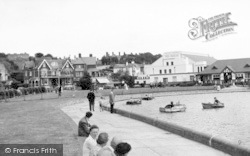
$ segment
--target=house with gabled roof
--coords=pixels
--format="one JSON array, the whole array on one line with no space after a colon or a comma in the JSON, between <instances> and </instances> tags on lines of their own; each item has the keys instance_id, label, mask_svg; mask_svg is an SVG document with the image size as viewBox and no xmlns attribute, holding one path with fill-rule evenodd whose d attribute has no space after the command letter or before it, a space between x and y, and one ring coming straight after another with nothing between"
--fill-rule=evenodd
<instances>
[{"instance_id":1,"label":"house with gabled roof","mask_svg":"<svg viewBox=\"0 0 250 156\"><path fill-rule=\"evenodd\" d=\"M84 72L88 72L91 76L92 77L99 77L100 75L100 70L97 69L97 58L92 56L92 54L89 55L89 57L81 57L81 54L79 54L79 57L74 59L74 60L71 61L75 69L74 76L75 76L74 81L77 82L81 79L80 78L84 76Z\"/></svg>"},{"instance_id":2,"label":"house with gabled roof","mask_svg":"<svg viewBox=\"0 0 250 156\"><path fill-rule=\"evenodd\" d=\"M192 53L179 51L176 51L172 52L167 52L163 54L160 58L153 63L149 65L144 65L144 75L138 76L138 82L149 83L147 82L153 83L157 83L161 82L165 84L172 82L193 81L197 80L196 79L196 74L201 72L209 65L215 62L216 60L215 58L208 56L210 55L204 54Z\"/></svg>"},{"instance_id":3,"label":"house with gabled roof","mask_svg":"<svg viewBox=\"0 0 250 156\"><path fill-rule=\"evenodd\" d=\"M59 59L55 60L51 59L39 59L41 60L36 60L36 61L33 66L29 66L25 67L25 72L24 70L26 83L28 83L32 86L38 86L53 87L60 86L60 85L64 87L71 86L73 85L74 71L74 67L70 60L68 59Z\"/></svg>"},{"instance_id":4,"label":"house with gabled roof","mask_svg":"<svg viewBox=\"0 0 250 156\"><path fill-rule=\"evenodd\" d=\"M203 82L206 83L213 83L218 84L229 83L233 84L236 82L248 82L250 79L250 58L242 58L238 59L232 59L222 60L218 60L206 68L205 70L198 74L198 75Z\"/></svg>"}]
</instances>

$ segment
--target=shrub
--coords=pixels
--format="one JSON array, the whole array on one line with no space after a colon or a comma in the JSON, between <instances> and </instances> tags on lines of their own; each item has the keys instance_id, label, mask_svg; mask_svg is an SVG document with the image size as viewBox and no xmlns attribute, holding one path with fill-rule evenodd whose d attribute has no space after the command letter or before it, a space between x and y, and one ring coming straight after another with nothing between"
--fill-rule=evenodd
<instances>
[{"instance_id":1,"label":"shrub","mask_svg":"<svg viewBox=\"0 0 250 156\"><path fill-rule=\"evenodd\" d=\"M41 92L44 93L46 92L46 89L43 85L41 88Z\"/></svg>"},{"instance_id":2,"label":"shrub","mask_svg":"<svg viewBox=\"0 0 250 156\"><path fill-rule=\"evenodd\" d=\"M194 81L184 81L186 82L182 82L178 85L183 87L188 86L192 86L196 85L196 82Z\"/></svg>"},{"instance_id":3,"label":"shrub","mask_svg":"<svg viewBox=\"0 0 250 156\"><path fill-rule=\"evenodd\" d=\"M213 86L215 84L211 83L206 83L202 84L202 86Z\"/></svg>"}]
</instances>

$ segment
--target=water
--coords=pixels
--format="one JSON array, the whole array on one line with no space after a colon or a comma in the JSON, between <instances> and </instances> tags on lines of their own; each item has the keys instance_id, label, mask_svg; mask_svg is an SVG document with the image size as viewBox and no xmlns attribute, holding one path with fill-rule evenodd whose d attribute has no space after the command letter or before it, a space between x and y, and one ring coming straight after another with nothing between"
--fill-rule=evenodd
<instances>
[{"instance_id":1,"label":"water","mask_svg":"<svg viewBox=\"0 0 250 156\"><path fill-rule=\"evenodd\" d=\"M128 106L125 101L117 103L116 106L118 108L156 118L172 123L196 130L204 133L211 134L228 141L250 149L250 92L235 92L233 93L211 93L207 94L177 95L166 95L162 97L157 97L151 101L143 101L141 105ZM181 104L185 104L187 107L186 112L174 113L160 113L158 108L170 103L170 101L174 101L174 103L180 101ZM215 97L226 105L224 108L203 110L201 103L204 102L213 102L214 97Z\"/></svg>"}]
</instances>

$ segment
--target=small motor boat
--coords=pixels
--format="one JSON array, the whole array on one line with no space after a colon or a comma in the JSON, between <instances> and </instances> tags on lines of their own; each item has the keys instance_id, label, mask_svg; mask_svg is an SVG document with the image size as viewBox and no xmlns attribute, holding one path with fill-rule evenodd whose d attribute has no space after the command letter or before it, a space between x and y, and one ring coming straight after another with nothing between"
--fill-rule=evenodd
<instances>
[{"instance_id":1,"label":"small motor boat","mask_svg":"<svg viewBox=\"0 0 250 156\"><path fill-rule=\"evenodd\" d=\"M224 107L224 103L202 103L203 109L208 109L219 108L223 108Z\"/></svg>"},{"instance_id":2,"label":"small motor boat","mask_svg":"<svg viewBox=\"0 0 250 156\"><path fill-rule=\"evenodd\" d=\"M186 110L186 106L183 104L176 104L174 105L172 106L174 107L170 107L170 105L167 105L167 107L160 107L159 110L161 112L168 113L183 112Z\"/></svg>"},{"instance_id":3,"label":"small motor boat","mask_svg":"<svg viewBox=\"0 0 250 156\"><path fill-rule=\"evenodd\" d=\"M153 96L149 96L147 95L143 97L140 99L145 100L151 100L155 98Z\"/></svg>"},{"instance_id":4,"label":"small motor boat","mask_svg":"<svg viewBox=\"0 0 250 156\"><path fill-rule=\"evenodd\" d=\"M125 103L128 105L134 105L141 104L141 100L139 99L131 99Z\"/></svg>"}]
</instances>

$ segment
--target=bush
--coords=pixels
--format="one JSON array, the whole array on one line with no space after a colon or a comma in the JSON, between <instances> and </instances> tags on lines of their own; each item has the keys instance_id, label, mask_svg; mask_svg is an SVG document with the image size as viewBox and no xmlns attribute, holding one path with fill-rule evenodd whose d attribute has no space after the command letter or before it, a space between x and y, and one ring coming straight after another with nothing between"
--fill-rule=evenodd
<instances>
[{"instance_id":1,"label":"bush","mask_svg":"<svg viewBox=\"0 0 250 156\"><path fill-rule=\"evenodd\" d=\"M12 82L11 87L11 88L16 89L19 87L21 86L19 85L23 85L18 81L14 81L16 82Z\"/></svg>"},{"instance_id":2,"label":"bush","mask_svg":"<svg viewBox=\"0 0 250 156\"><path fill-rule=\"evenodd\" d=\"M202 84L202 86L214 86L214 84L212 83L206 83Z\"/></svg>"},{"instance_id":3,"label":"bush","mask_svg":"<svg viewBox=\"0 0 250 156\"><path fill-rule=\"evenodd\" d=\"M186 82L182 82L178 85L183 87L188 86L192 86L196 85L196 82L194 81L184 81Z\"/></svg>"},{"instance_id":4,"label":"bush","mask_svg":"<svg viewBox=\"0 0 250 156\"><path fill-rule=\"evenodd\" d=\"M43 85L41 88L41 93L45 93L46 91L46 89Z\"/></svg>"}]
</instances>

